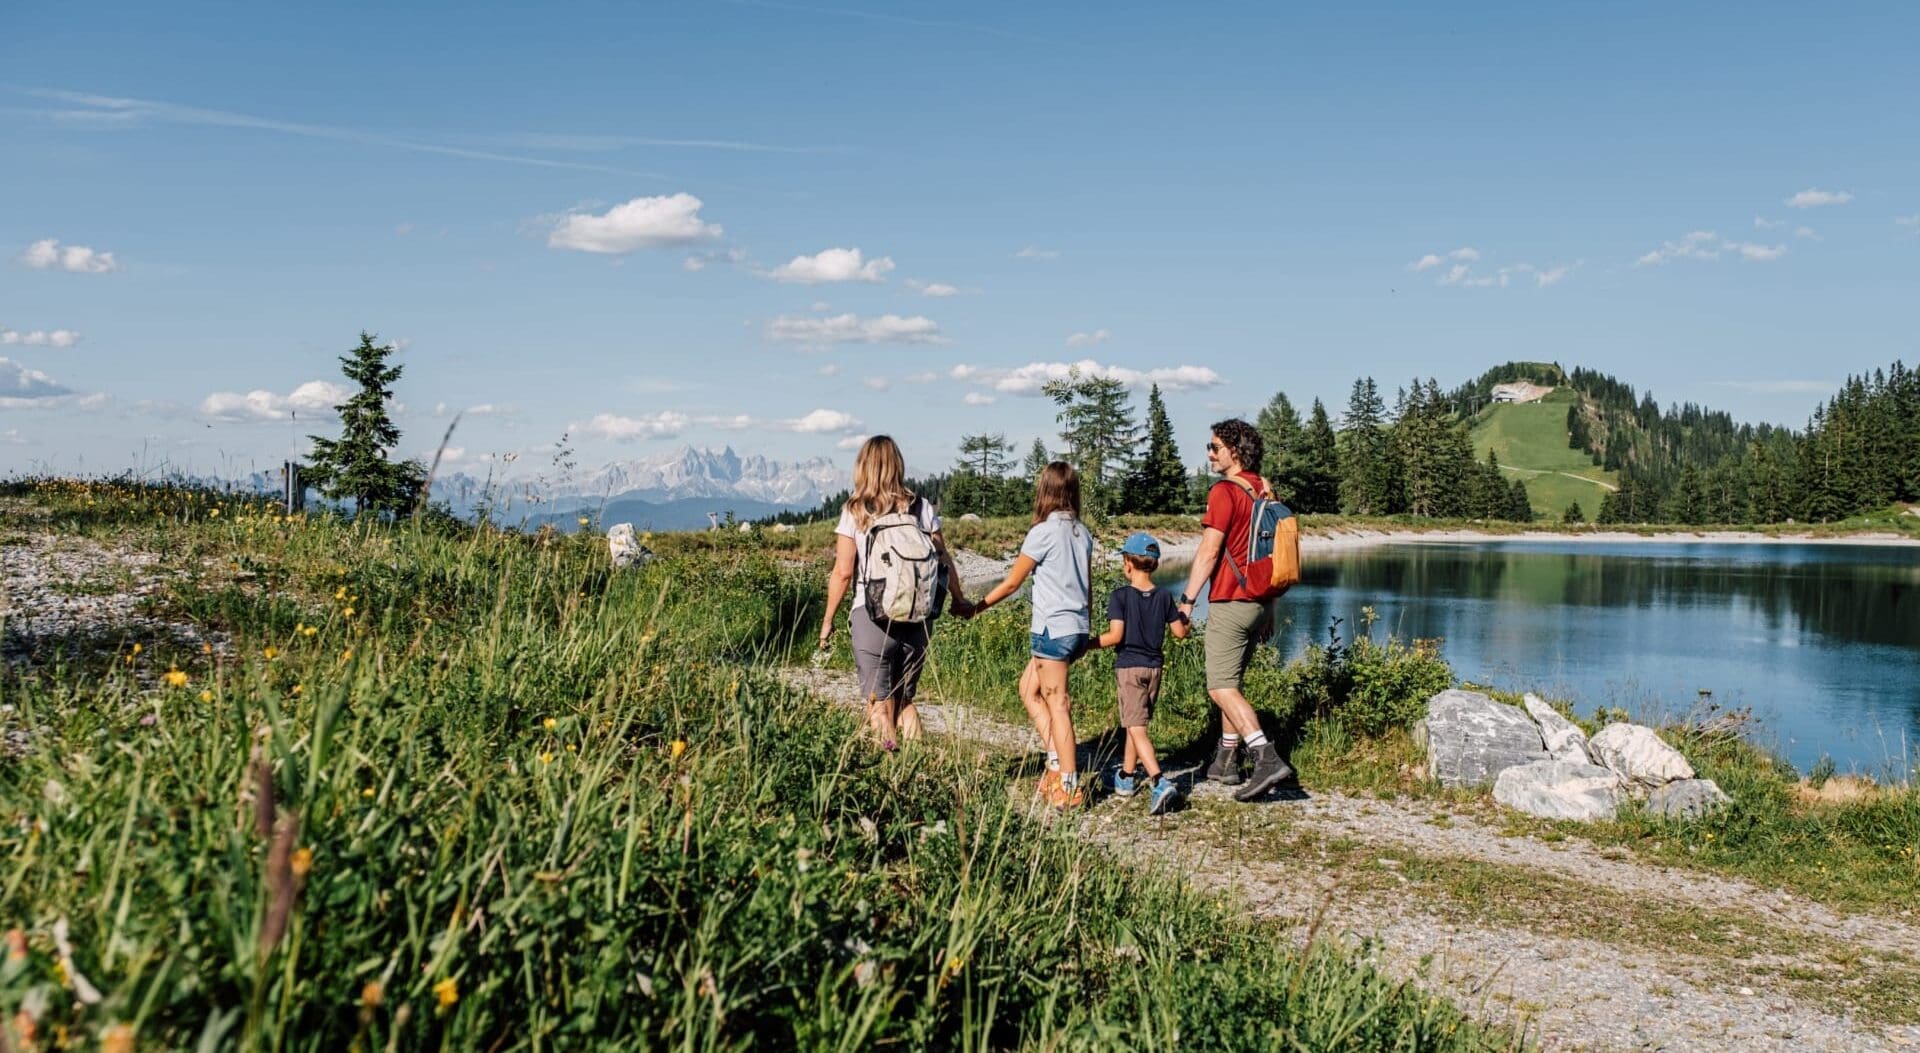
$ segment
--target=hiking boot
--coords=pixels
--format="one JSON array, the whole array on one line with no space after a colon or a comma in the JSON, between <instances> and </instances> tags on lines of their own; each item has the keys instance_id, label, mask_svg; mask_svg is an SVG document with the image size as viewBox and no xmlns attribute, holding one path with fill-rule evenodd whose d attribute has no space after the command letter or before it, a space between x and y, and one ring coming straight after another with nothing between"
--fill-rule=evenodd
<instances>
[{"instance_id":1,"label":"hiking boot","mask_svg":"<svg viewBox=\"0 0 1920 1053\"><path fill-rule=\"evenodd\" d=\"M1136 794L1139 788L1139 782L1132 774L1123 772L1117 767L1108 773L1107 780L1108 786L1113 795L1122 798L1129 798Z\"/></svg>"},{"instance_id":2,"label":"hiking boot","mask_svg":"<svg viewBox=\"0 0 1920 1053\"><path fill-rule=\"evenodd\" d=\"M1247 784L1233 794L1236 800L1245 802L1260 798L1294 775L1293 769L1280 757L1276 746L1269 742L1254 749L1254 769Z\"/></svg>"},{"instance_id":3,"label":"hiking boot","mask_svg":"<svg viewBox=\"0 0 1920 1053\"><path fill-rule=\"evenodd\" d=\"M1206 771L1206 779L1226 785L1238 785L1244 780L1237 761L1238 746L1217 746L1213 761Z\"/></svg>"},{"instance_id":4,"label":"hiking boot","mask_svg":"<svg viewBox=\"0 0 1920 1053\"><path fill-rule=\"evenodd\" d=\"M1153 815L1162 815L1180 800L1179 790L1172 780L1163 777L1154 784L1149 795L1149 813Z\"/></svg>"}]
</instances>

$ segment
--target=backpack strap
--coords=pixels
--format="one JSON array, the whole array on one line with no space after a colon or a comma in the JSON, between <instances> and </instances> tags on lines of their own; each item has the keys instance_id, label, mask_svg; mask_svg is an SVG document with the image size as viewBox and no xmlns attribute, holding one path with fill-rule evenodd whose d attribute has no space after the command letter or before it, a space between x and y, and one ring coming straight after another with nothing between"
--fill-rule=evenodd
<instances>
[{"instance_id":1,"label":"backpack strap","mask_svg":"<svg viewBox=\"0 0 1920 1053\"><path fill-rule=\"evenodd\" d=\"M1223 542L1221 552L1243 591L1251 593L1250 584L1245 574L1232 556L1230 544L1223 530ZM1225 483L1232 483L1242 489L1254 503L1262 499L1262 494L1244 479L1237 476L1228 476L1219 481L1215 486ZM1270 491L1267 492L1270 500Z\"/></svg>"}]
</instances>

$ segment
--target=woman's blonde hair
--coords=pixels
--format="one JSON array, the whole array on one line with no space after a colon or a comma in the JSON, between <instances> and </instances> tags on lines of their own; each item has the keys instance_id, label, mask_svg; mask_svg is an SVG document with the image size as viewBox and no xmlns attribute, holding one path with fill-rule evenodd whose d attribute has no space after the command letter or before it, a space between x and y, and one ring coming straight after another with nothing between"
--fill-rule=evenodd
<instances>
[{"instance_id":1,"label":"woman's blonde hair","mask_svg":"<svg viewBox=\"0 0 1920 1053\"><path fill-rule=\"evenodd\" d=\"M888 435L874 435L865 441L857 454L854 466L852 491L844 507L852 515L857 529L865 530L874 518L897 511L915 496L906 488L904 459L897 444Z\"/></svg>"},{"instance_id":2,"label":"woman's blonde hair","mask_svg":"<svg viewBox=\"0 0 1920 1053\"><path fill-rule=\"evenodd\" d=\"M1044 521L1055 511L1068 511L1078 519L1081 514L1081 487L1079 474L1072 465L1063 461L1055 461L1048 464L1037 480L1033 517L1035 525Z\"/></svg>"}]
</instances>

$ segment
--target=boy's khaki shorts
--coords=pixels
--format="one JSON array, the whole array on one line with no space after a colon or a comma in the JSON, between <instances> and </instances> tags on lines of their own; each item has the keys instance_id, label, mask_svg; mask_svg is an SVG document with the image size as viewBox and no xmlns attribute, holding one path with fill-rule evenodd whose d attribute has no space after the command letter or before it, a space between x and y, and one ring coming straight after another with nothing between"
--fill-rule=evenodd
<instances>
[{"instance_id":1,"label":"boy's khaki shorts","mask_svg":"<svg viewBox=\"0 0 1920 1053\"><path fill-rule=\"evenodd\" d=\"M1161 684L1163 669L1139 667L1116 669L1121 728L1147 727L1156 704Z\"/></svg>"}]
</instances>

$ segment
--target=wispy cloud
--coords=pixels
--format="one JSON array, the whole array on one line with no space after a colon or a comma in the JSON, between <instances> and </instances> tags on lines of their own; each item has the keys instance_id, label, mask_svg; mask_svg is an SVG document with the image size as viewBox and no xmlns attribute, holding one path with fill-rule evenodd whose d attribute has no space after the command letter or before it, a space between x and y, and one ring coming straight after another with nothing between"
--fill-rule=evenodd
<instances>
[{"instance_id":1,"label":"wispy cloud","mask_svg":"<svg viewBox=\"0 0 1920 1053\"><path fill-rule=\"evenodd\" d=\"M1408 269L1418 273L1445 269L1436 277L1435 284L1444 287L1475 288L1504 288L1531 276L1536 287L1554 286L1565 280L1580 264L1556 264L1540 267L1524 262L1483 269L1477 266L1482 259L1482 253L1469 245L1444 253L1429 253L1408 264Z\"/></svg>"},{"instance_id":2,"label":"wispy cloud","mask_svg":"<svg viewBox=\"0 0 1920 1053\"><path fill-rule=\"evenodd\" d=\"M112 272L120 268L112 252L99 252L87 246L73 245L62 246L57 239L44 239L32 243L20 257L20 262L33 269L58 270L75 273L98 274Z\"/></svg>"},{"instance_id":3,"label":"wispy cloud","mask_svg":"<svg viewBox=\"0 0 1920 1053\"><path fill-rule=\"evenodd\" d=\"M1213 387L1225 382L1216 371L1204 366L1182 365L1141 370L1084 359L1076 362L1035 362L1013 368L984 367L967 364L956 365L945 371L918 374L908 379L917 383L956 382L969 384L1007 395L1040 395L1047 383L1068 379L1075 375L1116 380L1134 390L1144 390L1155 384L1168 391L1188 391Z\"/></svg>"},{"instance_id":4,"label":"wispy cloud","mask_svg":"<svg viewBox=\"0 0 1920 1053\"><path fill-rule=\"evenodd\" d=\"M908 279L905 284L909 288L924 296L936 298L945 298L959 295L960 289L952 284L940 282L927 282L916 279Z\"/></svg>"},{"instance_id":5,"label":"wispy cloud","mask_svg":"<svg viewBox=\"0 0 1920 1053\"><path fill-rule=\"evenodd\" d=\"M1729 255L1753 262L1773 262L1785 256L1789 249L1784 245L1765 245L1722 238L1716 232L1696 230L1677 240L1664 242L1661 246L1644 254L1636 260L1635 266L1653 266L1680 259L1691 259L1713 261Z\"/></svg>"},{"instance_id":6,"label":"wispy cloud","mask_svg":"<svg viewBox=\"0 0 1920 1053\"><path fill-rule=\"evenodd\" d=\"M644 176L661 179L673 178L661 173L625 170L616 167L465 147L418 137L406 137L353 128L289 121L219 109L182 105L158 100L118 97L56 89L22 89L27 95L55 104L56 108L32 111L34 115L51 120L94 127L131 127L143 124L177 124L245 129L463 158L562 169Z\"/></svg>"},{"instance_id":7,"label":"wispy cloud","mask_svg":"<svg viewBox=\"0 0 1920 1053\"><path fill-rule=\"evenodd\" d=\"M819 345L838 344L939 344L947 342L935 320L919 315L908 317L892 314L866 318L850 313L824 317L781 315L767 324L766 335L771 340Z\"/></svg>"},{"instance_id":8,"label":"wispy cloud","mask_svg":"<svg viewBox=\"0 0 1920 1053\"><path fill-rule=\"evenodd\" d=\"M1033 260L1052 260L1060 257L1060 252L1056 250L1043 248L1029 244L1013 254L1014 258Z\"/></svg>"},{"instance_id":9,"label":"wispy cloud","mask_svg":"<svg viewBox=\"0 0 1920 1053\"><path fill-rule=\"evenodd\" d=\"M48 374L28 367L4 357L0 357L0 400L32 400L58 397L72 394L71 389L59 384Z\"/></svg>"},{"instance_id":10,"label":"wispy cloud","mask_svg":"<svg viewBox=\"0 0 1920 1053\"><path fill-rule=\"evenodd\" d=\"M1065 346L1072 348L1080 348L1100 345L1105 343L1111 339L1111 332L1103 327L1089 332L1074 332L1065 339Z\"/></svg>"},{"instance_id":11,"label":"wispy cloud","mask_svg":"<svg viewBox=\"0 0 1920 1053\"><path fill-rule=\"evenodd\" d=\"M1753 222L1755 229L1764 230L1775 229L1786 225L1786 221L1782 220L1775 220L1760 216L1755 216Z\"/></svg>"},{"instance_id":12,"label":"wispy cloud","mask_svg":"<svg viewBox=\"0 0 1920 1053\"><path fill-rule=\"evenodd\" d=\"M1810 188L1798 192L1783 202L1787 207L1799 209L1845 204L1851 201L1854 195L1849 190L1833 191L1816 188Z\"/></svg>"},{"instance_id":13,"label":"wispy cloud","mask_svg":"<svg viewBox=\"0 0 1920 1053\"><path fill-rule=\"evenodd\" d=\"M1894 221L1895 226L1914 236L1920 236L1920 213L1911 215L1896 217Z\"/></svg>"},{"instance_id":14,"label":"wispy cloud","mask_svg":"<svg viewBox=\"0 0 1920 1053\"><path fill-rule=\"evenodd\" d=\"M1464 263L1471 263L1480 259L1480 253L1471 246L1458 248L1444 254L1434 253L1426 254L1408 265L1409 269L1416 272L1422 272L1442 266L1451 261L1457 264Z\"/></svg>"},{"instance_id":15,"label":"wispy cloud","mask_svg":"<svg viewBox=\"0 0 1920 1053\"><path fill-rule=\"evenodd\" d=\"M855 248L830 248L812 256L800 255L768 272L768 276L779 282L809 284L848 282L882 283L895 266L891 257L864 258L861 249Z\"/></svg>"},{"instance_id":16,"label":"wispy cloud","mask_svg":"<svg viewBox=\"0 0 1920 1053\"><path fill-rule=\"evenodd\" d=\"M719 238L722 234L721 226L703 221L699 215L703 202L695 196L683 192L667 196L641 197L611 208L605 214L571 213L562 218L550 233L548 242L551 247L603 254L624 254L647 248L676 247Z\"/></svg>"},{"instance_id":17,"label":"wispy cloud","mask_svg":"<svg viewBox=\"0 0 1920 1053\"><path fill-rule=\"evenodd\" d=\"M0 325L0 345L44 346L63 349L72 347L80 340L80 333L65 329L18 332Z\"/></svg>"}]
</instances>

